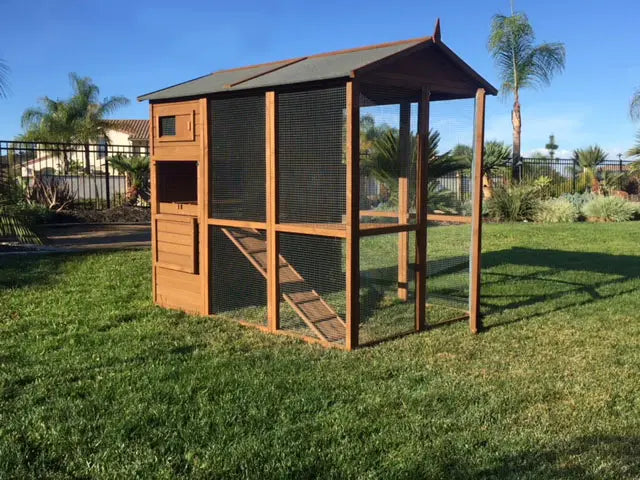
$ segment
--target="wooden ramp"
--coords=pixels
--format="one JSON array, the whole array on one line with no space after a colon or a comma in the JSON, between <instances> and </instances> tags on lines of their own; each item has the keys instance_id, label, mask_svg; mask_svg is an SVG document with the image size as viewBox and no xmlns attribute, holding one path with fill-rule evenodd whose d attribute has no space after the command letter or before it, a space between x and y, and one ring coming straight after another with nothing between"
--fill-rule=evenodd
<instances>
[{"instance_id":1,"label":"wooden ramp","mask_svg":"<svg viewBox=\"0 0 640 480\"><path fill-rule=\"evenodd\" d=\"M345 338L345 322L322 298L305 280L281 254L279 260L279 281L281 286L286 284L288 292L281 295L298 315L320 339L330 342L342 342ZM267 246L257 230L245 228L233 228L228 227L220 229L232 241L241 252L263 276L267 279Z\"/></svg>"}]
</instances>

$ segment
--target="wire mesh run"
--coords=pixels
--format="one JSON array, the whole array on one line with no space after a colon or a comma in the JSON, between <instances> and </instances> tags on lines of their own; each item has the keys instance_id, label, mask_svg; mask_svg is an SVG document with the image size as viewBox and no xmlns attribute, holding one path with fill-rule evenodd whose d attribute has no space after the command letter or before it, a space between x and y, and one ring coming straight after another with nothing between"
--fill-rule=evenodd
<instances>
[{"instance_id":1,"label":"wire mesh run","mask_svg":"<svg viewBox=\"0 0 640 480\"><path fill-rule=\"evenodd\" d=\"M266 221L265 187L266 167L265 138L265 96L261 95L212 99L210 103L211 140L210 179L210 213L212 218L256 221Z\"/></svg>"},{"instance_id":2,"label":"wire mesh run","mask_svg":"<svg viewBox=\"0 0 640 480\"><path fill-rule=\"evenodd\" d=\"M346 208L346 164L345 149L346 127L346 91L344 86L330 88L282 93L278 94L278 150L279 172L279 223L342 224Z\"/></svg>"},{"instance_id":3,"label":"wire mesh run","mask_svg":"<svg viewBox=\"0 0 640 480\"><path fill-rule=\"evenodd\" d=\"M365 344L378 341L415 330L415 233L407 232L402 234L388 234L364 237L360 239L360 311L359 334L360 343ZM405 268L398 268L404 262ZM402 251L407 253L403 255L398 254Z\"/></svg>"},{"instance_id":4,"label":"wire mesh run","mask_svg":"<svg viewBox=\"0 0 640 480\"><path fill-rule=\"evenodd\" d=\"M209 227L210 241L210 267L209 271L210 293L210 309L213 314L226 318L263 325L267 325L267 286L266 277L267 273L266 238L266 232L252 229L224 227Z\"/></svg>"},{"instance_id":5,"label":"wire mesh run","mask_svg":"<svg viewBox=\"0 0 640 480\"><path fill-rule=\"evenodd\" d=\"M433 325L464 316L469 309L471 229L470 225L472 189L471 173L474 112L473 100L456 100L447 102L435 102L431 104L430 114L431 136L437 155L430 161L429 174L427 208L429 215L427 234L427 323Z\"/></svg>"},{"instance_id":6,"label":"wire mesh run","mask_svg":"<svg viewBox=\"0 0 640 480\"><path fill-rule=\"evenodd\" d=\"M345 336L346 283L345 264L345 240L334 238L282 233L280 237L280 263L279 278L281 294L280 305L280 321L281 329L337 344L344 344Z\"/></svg>"},{"instance_id":7,"label":"wire mesh run","mask_svg":"<svg viewBox=\"0 0 640 480\"><path fill-rule=\"evenodd\" d=\"M417 157L417 103L412 103L416 95L414 91L385 86L363 85L360 97L360 202L361 223L415 223L415 213Z\"/></svg>"}]
</instances>

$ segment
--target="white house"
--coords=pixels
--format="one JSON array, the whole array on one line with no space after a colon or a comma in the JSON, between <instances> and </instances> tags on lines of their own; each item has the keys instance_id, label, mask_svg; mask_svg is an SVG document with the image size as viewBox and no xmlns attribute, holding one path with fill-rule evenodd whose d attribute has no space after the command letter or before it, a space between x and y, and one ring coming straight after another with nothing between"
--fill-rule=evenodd
<instances>
[{"instance_id":1,"label":"white house","mask_svg":"<svg viewBox=\"0 0 640 480\"><path fill-rule=\"evenodd\" d=\"M109 156L119 153L126 155L148 154L149 140L149 121L133 119L108 120L109 127L106 138L101 138L98 142L87 147L83 145L71 145L66 147L51 145L38 145L36 157L22 164L22 177L30 177L35 173L42 173L49 172L58 174L81 173L89 167L89 171L95 173L101 173L105 171L105 159Z\"/></svg>"}]
</instances>

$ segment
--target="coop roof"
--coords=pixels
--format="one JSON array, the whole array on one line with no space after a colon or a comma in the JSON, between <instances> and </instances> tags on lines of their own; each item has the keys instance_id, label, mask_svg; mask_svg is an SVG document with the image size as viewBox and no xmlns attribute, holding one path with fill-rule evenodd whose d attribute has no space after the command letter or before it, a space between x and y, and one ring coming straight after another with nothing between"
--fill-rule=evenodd
<instances>
[{"instance_id":1,"label":"coop roof","mask_svg":"<svg viewBox=\"0 0 640 480\"><path fill-rule=\"evenodd\" d=\"M437 78L437 85L432 90L440 94L441 98L466 98L472 96L477 88L484 88L490 94L495 95L497 90L443 44L440 38L440 27L438 22L433 36L302 57L228 70L223 70L140 96L138 100L162 100L201 96L215 93L274 88L281 86L359 77L370 78L372 74L381 72L387 75L394 72L394 66L402 73L394 79L407 83L407 79L427 79L432 76ZM411 66L407 74L407 61Z\"/></svg>"}]
</instances>

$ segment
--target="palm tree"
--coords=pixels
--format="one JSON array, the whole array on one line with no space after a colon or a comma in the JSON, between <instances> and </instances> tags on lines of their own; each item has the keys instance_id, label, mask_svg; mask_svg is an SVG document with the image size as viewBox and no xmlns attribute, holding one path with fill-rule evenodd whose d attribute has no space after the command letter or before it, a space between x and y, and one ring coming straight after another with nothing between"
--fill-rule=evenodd
<instances>
[{"instance_id":1,"label":"palm tree","mask_svg":"<svg viewBox=\"0 0 640 480\"><path fill-rule=\"evenodd\" d=\"M127 202L132 205L136 204L138 199L148 200L150 195L150 160L148 156L137 156L127 157L119 154L108 159L113 168L125 174L127 183Z\"/></svg>"},{"instance_id":2,"label":"palm tree","mask_svg":"<svg viewBox=\"0 0 640 480\"><path fill-rule=\"evenodd\" d=\"M627 155L633 157L640 157L640 130L636 135L636 142L634 146L630 149L628 150Z\"/></svg>"},{"instance_id":3,"label":"palm tree","mask_svg":"<svg viewBox=\"0 0 640 480\"><path fill-rule=\"evenodd\" d=\"M398 180L401 175L402 166L400 159L400 148L399 133L397 129L389 128L372 140L368 155L362 158L361 163L362 169L370 174L388 190L390 198L397 200ZM438 153L440 138L439 132L435 130L430 130L428 140L429 149L427 153L428 173L428 181L432 182L451 173L464 169L467 165L463 159L453 157L448 151L443 154ZM417 137L411 136L410 153L411 170L415 171L415 167L417 159Z\"/></svg>"},{"instance_id":4,"label":"palm tree","mask_svg":"<svg viewBox=\"0 0 640 480\"><path fill-rule=\"evenodd\" d=\"M535 46L535 34L526 14L512 11L510 16L497 15L493 17L488 44L488 48L499 71L502 83L501 89L504 95L513 94L514 100L512 114L513 136L513 163L514 169L520 160L521 152L521 130L522 126L520 96L520 89L548 85L555 73L564 70L566 55L565 45L561 43L543 43Z\"/></svg>"},{"instance_id":5,"label":"palm tree","mask_svg":"<svg viewBox=\"0 0 640 480\"><path fill-rule=\"evenodd\" d=\"M601 165L606 159L607 153L597 145L593 145L583 149L576 149L574 152L574 159L583 170L582 176L585 183L586 184L590 182L591 184L592 193L596 194L600 194L600 182L597 170L599 165Z\"/></svg>"},{"instance_id":6,"label":"palm tree","mask_svg":"<svg viewBox=\"0 0 640 480\"><path fill-rule=\"evenodd\" d=\"M67 100L53 100L46 96L40 99L40 107L26 109L22 117L22 126L25 132L20 138L26 141L72 143L80 143L85 144L85 173L89 173L90 167L89 143L98 141L101 137L107 139L108 121L104 118L114 112L118 108L127 104L129 100L122 96L112 96L100 101L99 96L99 89L89 77L81 77L72 72L69 77L73 92L72 96ZM65 171L69 169L69 162L63 152Z\"/></svg>"},{"instance_id":7,"label":"palm tree","mask_svg":"<svg viewBox=\"0 0 640 480\"><path fill-rule=\"evenodd\" d=\"M629 112L632 119L635 120L640 120L640 87L634 93L631 100Z\"/></svg>"}]
</instances>

